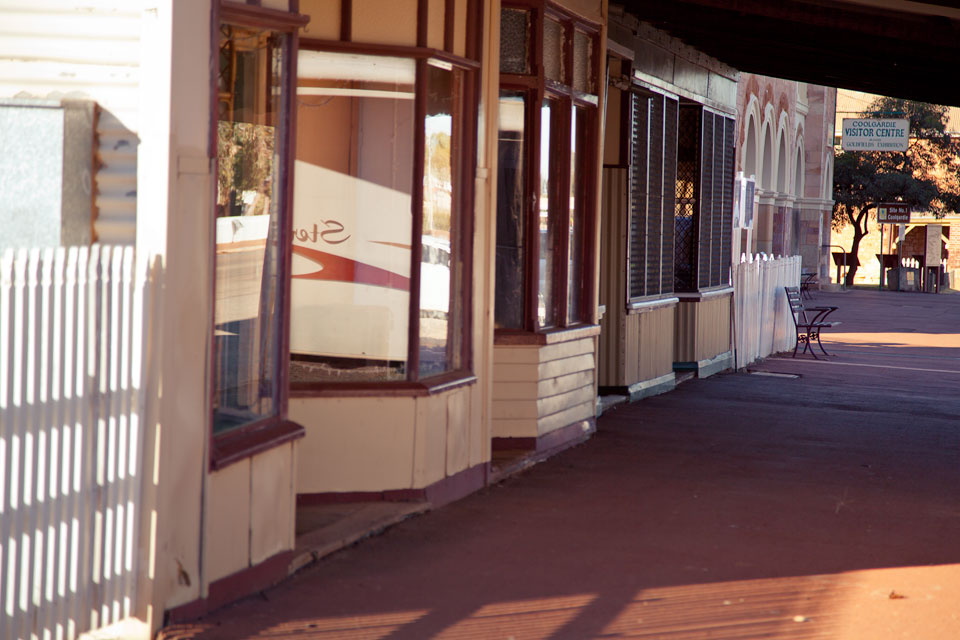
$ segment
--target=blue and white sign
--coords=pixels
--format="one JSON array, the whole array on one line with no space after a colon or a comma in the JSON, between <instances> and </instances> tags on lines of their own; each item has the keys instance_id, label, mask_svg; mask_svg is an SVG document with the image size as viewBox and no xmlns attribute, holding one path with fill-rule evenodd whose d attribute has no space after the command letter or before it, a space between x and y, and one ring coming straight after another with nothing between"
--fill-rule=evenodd
<instances>
[{"instance_id":1,"label":"blue and white sign","mask_svg":"<svg viewBox=\"0 0 960 640\"><path fill-rule=\"evenodd\" d=\"M909 138L909 119L880 119L844 118L842 124L842 131L841 148L846 151L907 151Z\"/></svg>"}]
</instances>

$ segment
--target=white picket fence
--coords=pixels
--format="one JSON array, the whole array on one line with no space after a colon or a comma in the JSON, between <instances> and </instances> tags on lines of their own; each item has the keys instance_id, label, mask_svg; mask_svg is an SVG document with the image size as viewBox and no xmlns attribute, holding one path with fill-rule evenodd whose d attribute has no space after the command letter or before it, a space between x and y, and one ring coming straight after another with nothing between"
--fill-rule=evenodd
<instances>
[{"instance_id":1,"label":"white picket fence","mask_svg":"<svg viewBox=\"0 0 960 640\"><path fill-rule=\"evenodd\" d=\"M150 328L151 308L159 281L157 267L135 267L132 248L94 246L51 249L7 250L0 258L0 638L6 640L69 639L129 616L135 601L138 568L143 414L146 404L143 381L149 351L144 348Z\"/></svg>"},{"instance_id":2,"label":"white picket fence","mask_svg":"<svg viewBox=\"0 0 960 640\"><path fill-rule=\"evenodd\" d=\"M732 275L735 293L735 315L734 332L736 363L738 369L770 354L794 348L795 334L784 289L785 286L800 286L801 256L775 258L759 253L756 257L743 255L739 264L735 264Z\"/></svg>"}]
</instances>

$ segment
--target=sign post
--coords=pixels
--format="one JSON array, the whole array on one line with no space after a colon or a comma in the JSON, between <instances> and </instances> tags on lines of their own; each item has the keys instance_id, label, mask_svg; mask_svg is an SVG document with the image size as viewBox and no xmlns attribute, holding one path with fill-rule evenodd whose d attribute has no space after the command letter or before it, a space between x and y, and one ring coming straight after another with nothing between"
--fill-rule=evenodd
<instances>
[{"instance_id":1,"label":"sign post","mask_svg":"<svg viewBox=\"0 0 960 640\"><path fill-rule=\"evenodd\" d=\"M910 205L905 203L879 203L877 206L877 219L881 234L880 245L880 291L883 287L883 280L885 275L883 247L883 226L886 224L896 224L900 225L899 235L898 260L900 267L898 267L897 290L900 291L900 269L902 266L902 253L905 225L909 223L911 214Z\"/></svg>"}]
</instances>

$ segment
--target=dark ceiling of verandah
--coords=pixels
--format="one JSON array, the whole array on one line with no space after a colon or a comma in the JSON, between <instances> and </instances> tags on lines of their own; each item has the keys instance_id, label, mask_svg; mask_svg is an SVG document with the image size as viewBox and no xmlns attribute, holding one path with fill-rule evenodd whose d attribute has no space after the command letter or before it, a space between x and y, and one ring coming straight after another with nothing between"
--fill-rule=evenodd
<instances>
[{"instance_id":1,"label":"dark ceiling of verandah","mask_svg":"<svg viewBox=\"0 0 960 640\"><path fill-rule=\"evenodd\" d=\"M865 0L843 1L817 0L611 0L611 4L621 4L627 12L741 71L960 107L960 2L953 0L931 0L920 2L901 0Z\"/></svg>"}]
</instances>

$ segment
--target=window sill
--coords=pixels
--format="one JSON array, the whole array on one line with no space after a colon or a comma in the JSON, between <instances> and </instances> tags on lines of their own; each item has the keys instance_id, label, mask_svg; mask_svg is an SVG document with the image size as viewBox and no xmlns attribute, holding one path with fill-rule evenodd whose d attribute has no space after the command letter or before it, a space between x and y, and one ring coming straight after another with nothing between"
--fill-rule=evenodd
<instances>
[{"instance_id":1,"label":"window sill","mask_svg":"<svg viewBox=\"0 0 960 640\"><path fill-rule=\"evenodd\" d=\"M494 344L498 346L518 345L547 345L576 340L583 338L596 336L601 333L600 325L579 325L569 328L555 329L537 333L502 330L498 330L495 334Z\"/></svg>"},{"instance_id":2,"label":"window sill","mask_svg":"<svg viewBox=\"0 0 960 640\"><path fill-rule=\"evenodd\" d=\"M229 433L213 437L211 446L210 469L216 471L247 458L304 437L305 431L303 427L298 424L288 420L283 420L263 427L247 430L240 429L238 433Z\"/></svg>"},{"instance_id":3,"label":"window sill","mask_svg":"<svg viewBox=\"0 0 960 640\"><path fill-rule=\"evenodd\" d=\"M675 294L681 302L697 302L702 300L720 296L732 294L734 291L733 287L728 285L722 285L722 286L705 289L700 291L686 292L678 292Z\"/></svg>"},{"instance_id":4,"label":"window sill","mask_svg":"<svg viewBox=\"0 0 960 640\"><path fill-rule=\"evenodd\" d=\"M668 306L672 306L679 303L679 297L675 295L665 298L660 298L645 300L639 300L628 303L627 308L628 315L632 315L647 312L656 309Z\"/></svg>"},{"instance_id":5,"label":"window sill","mask_svg":"<svg viewBox=\"0 0 960 640\"><path fill-rule=\"evenodd\" d=\"M423 382L365 382L334 384L303 382L290 384L289 398L357 397L423 397L474 384L477 380L476 376L465 372L455 372L435 377Z\"/></svg>"}]
</instances>

